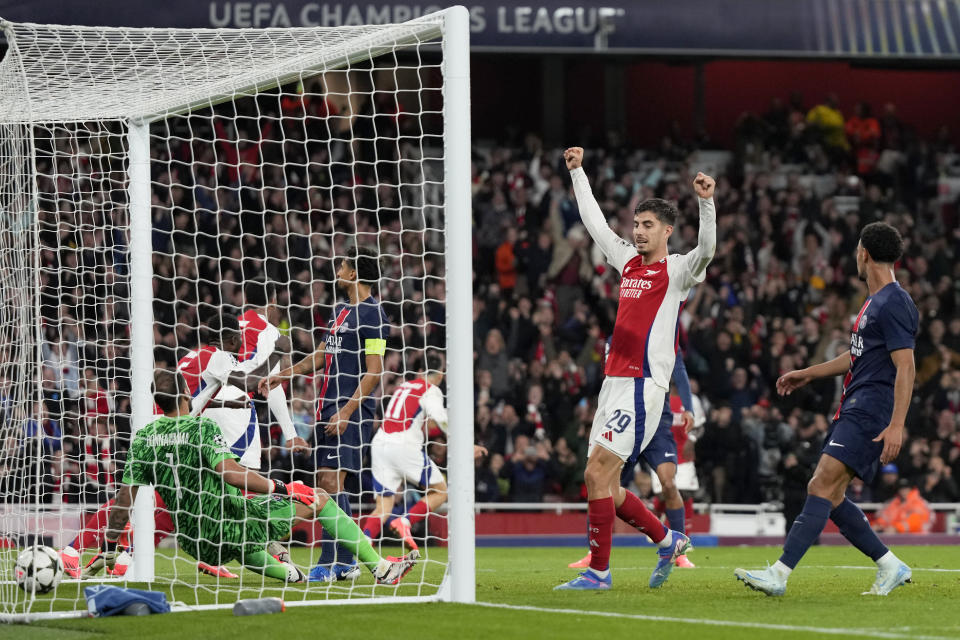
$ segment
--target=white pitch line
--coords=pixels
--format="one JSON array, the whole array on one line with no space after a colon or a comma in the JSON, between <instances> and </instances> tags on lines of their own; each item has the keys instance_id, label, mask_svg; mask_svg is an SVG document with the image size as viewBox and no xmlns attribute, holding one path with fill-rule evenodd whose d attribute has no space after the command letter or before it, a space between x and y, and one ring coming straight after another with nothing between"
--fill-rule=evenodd
<instances>
[{"instance_id":1,"label":"white pitch line","mask_svg":"<svg viewBox=\"0 0 960 640\"><path fill-rule=\"evenodd\" d=\"M556 614L569 614L624 619L724 627L764 629L764 630L806 632L828 635L841 635L845 636L856 635L887 640L956 640L950 637L895 633L870 629L848 628L829 628L779 624L725 620L671 617L650 615L554 608L486 602L475 602L475 606L513 610L538 612Z\"/></svg>"}]
</instances>

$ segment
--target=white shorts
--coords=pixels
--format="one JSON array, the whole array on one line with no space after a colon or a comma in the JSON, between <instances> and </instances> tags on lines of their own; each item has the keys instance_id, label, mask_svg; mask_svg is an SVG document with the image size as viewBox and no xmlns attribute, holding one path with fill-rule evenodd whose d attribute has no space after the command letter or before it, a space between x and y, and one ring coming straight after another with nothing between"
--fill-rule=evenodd
<instances>
[{"instance_id":1,"label":"white shorts","mask_svg":"<svg viewBox=\"0 0 960 640\"><path fill-rule=\"evenodd\" d=\"M624 461L639 454L653 439L661 420L666 390L658 386L649 378L605 377L598 398L598 406L590 433L588 458L596 445L609 450Z\"/></svg>"},{"instance_id":2,"label":"white shorts","mask_svg":"<svg viewBox=\"0 0 960 640\"><path fill-rule=\"evenodd\" d=\"M675 479L675 483L679 491L698 491L700 487L694 463L689 461L678 464ZM651 475L653 493L658 494L662 492L662 487L657 475L654 471Z\"/></svg>"},{"instance_id":3,"label":"white shorts","mask_svg":"<svg viewBox=\"0 0 960 640\"><path fill-rule=\"evenodd\" d=\"M253 407L245 409L214 408L203 411L201 415L212 420L218 424L232 452L240 458L240 464L251 469L259 469L261 465L261 445L256 413Z\"/></svg>"},{"instance_id":4,"label":"white shorts","mask_svg":"<svg viewBox=\"0 0 960 640\"><path fill-rule=\"evenodd\" d=\"M411 444L401 437L395 437L378 430L373 439L371 445L371 469L374 482L374 490L379 495L393 495L401 486L404 480L425 488L443 482L444 478L436 464L426 453L424 446Z\"/></svg>"}]
</instances>

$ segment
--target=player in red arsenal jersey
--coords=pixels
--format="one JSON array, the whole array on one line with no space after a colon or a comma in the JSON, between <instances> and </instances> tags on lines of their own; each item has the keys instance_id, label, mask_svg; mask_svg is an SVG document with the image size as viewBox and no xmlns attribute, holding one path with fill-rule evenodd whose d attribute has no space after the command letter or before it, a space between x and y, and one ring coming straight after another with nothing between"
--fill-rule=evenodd
<instances>
[{"instance_id":1,"label":"player in red arsenal jersey","mask_svg":"<svg viewBox=\"0 0 960 640\"><path fill-rule=\"evenodd\" d=\"M371 448L371 467L376 498L376 509L365 519L362 528L371 540L377 537L384 522L393 510L395 494L405 481L421 486L426 492L426 496L410 509L407 516L394 519L390 525L410 549L418 548L410 533L410 526L422 520L446 501L447 487L444 478L435 462L426 455L425 447L432 424L446 434L448 421L442 393L439 387L443 379L442 360L435 356L426 356L424 377L402 383L394 392L386 408L381 426L373 438Z\"/></svg>"},{"instance_id":2,"label":"player in red arsenal jersey","mask_svg":"<svg viewBox=\"0 0 960 640\"><path fill-rule=\"evenodd\" d=\"M242 368L251 370L261 364L274 353L288 353L290 349L289 338L282 335L277 327L280 321L280 312L277 306L276 290L273 283L256 280L251 280L244 283L244 301L245 309L238 319L242 337L242 344L238 357ZM296 433L290 413L287 395L282 385L271 388L266 395L268 407L280 428L287 446L295 453L304 453L310 450L309 444ZM269 373L276 376L281 369L278 361Z\"/></svg>"},{"instance_id":3,"label":"player in red arsenal jersey","mask_svg":"<svg viewBox=\"0 0 960 640\"><path fill-rule=\"evenodd\" d=\"M678 317L689 289L703 280L716 246L716 223L713 199L715 180L699 172L692 185L699 199L700 217L698 245L686 255L667 255L667 244L678 214L676 206L659 198L642 201L635 211L632 244L613 233L594 197L582 166L583 148L575 147L566 150L564 156L571 175L582 221L609 263L621 273L618 310L591 434L585 478L588 495L588 537L592 554L589 568L569 582L556 588L580 590L610 589L609 561L614 519L619 517L650 537L658 546L658 561L648 585L653 589L665 583L678 556L689 550L689 539L682 533L667 529L637 496L619 486L620 472L625 461L643 451L657 431L676 358Z\"/></svg>"}]
</instances>

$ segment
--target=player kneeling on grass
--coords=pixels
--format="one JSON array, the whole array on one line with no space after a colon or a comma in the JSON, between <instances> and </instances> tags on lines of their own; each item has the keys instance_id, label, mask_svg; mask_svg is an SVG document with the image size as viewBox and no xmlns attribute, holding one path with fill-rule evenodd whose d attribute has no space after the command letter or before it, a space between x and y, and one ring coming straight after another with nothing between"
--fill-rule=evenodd
<instances>
[{"instance_id":1,"label":"player kneeling on grass","mask_svg":"<svg viewBox=\"0 0 960 640\"><path fill-rule=\"evenodd\" d=\"M376 499L376 508L363 522L363 532L372 539L379 535L383 522L393 510L396 491L405 480L426 488L426 496L411 508L407 516L393 519L390 526L410 549L417 549L410 527L425 518L429 512L434 511L447 500L447 486L439 468L426 454L424 447L429 424L433 421L442 431L447 432L447 414L439 386L443 379L442 360L433 354L425 357L425 374L423 378L402 383L394 392L387 406L381 428L374 436L371 447L372 469Z\"/></svg>"},{"instance_id":2,"label":"player kneeling on grass","mask_svg":"<svg viewBox=\"0 0 960 640\"><path fill-rule=\"evenodd\" d=\"M416 551L398 559L382 558L371 546L358 527L326 493L297 482L283 485L239 465L216 423L208 419L190 416L189 398L182 390L179 375L160 369L154 377L154 399L165 415L138 431L131 445L123 480L124 485L110 514L103 550L94 561L109 567L115 563L119 536L129 517L129 509L140 486L153 484L173 515L180 548L200 561L216 565L238 559L247 569L281 580L295 582L306 581L303 573L293 565L277 560L266 550L269 541L288 538L294 520L319 520L326 531L357 556L381 584L395 584L413 568L419 555ZM264 495L245 499L240 490Z\"/></svg>"}]
</instances>

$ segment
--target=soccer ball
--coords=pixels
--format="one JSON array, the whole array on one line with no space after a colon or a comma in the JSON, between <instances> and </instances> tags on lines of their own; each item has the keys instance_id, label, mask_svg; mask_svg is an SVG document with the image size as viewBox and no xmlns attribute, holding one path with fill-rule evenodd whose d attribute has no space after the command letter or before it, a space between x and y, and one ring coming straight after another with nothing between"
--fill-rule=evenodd
<instances>
[{"instance_id":1,"label":"soccer ball","mask_svg":"<svg viewBox=\"0 0 960 640\"><path fill-rule=\"evenodd\" d=\"M39 545L23 551L17 558L15 569L15 579L18 586L26 592L41 594L49 592L59 584L63 574L63 567L57 552L48 546Z\"/></svg>"}]
</instances>

